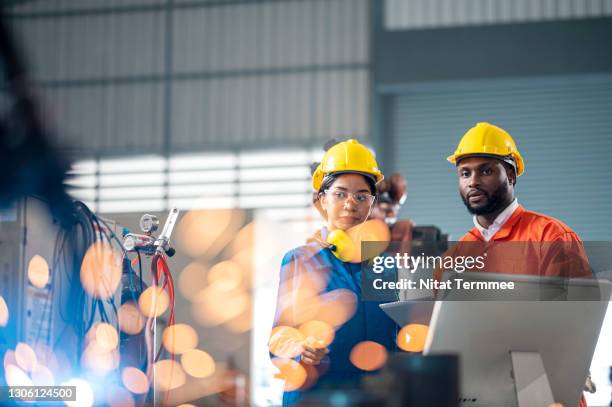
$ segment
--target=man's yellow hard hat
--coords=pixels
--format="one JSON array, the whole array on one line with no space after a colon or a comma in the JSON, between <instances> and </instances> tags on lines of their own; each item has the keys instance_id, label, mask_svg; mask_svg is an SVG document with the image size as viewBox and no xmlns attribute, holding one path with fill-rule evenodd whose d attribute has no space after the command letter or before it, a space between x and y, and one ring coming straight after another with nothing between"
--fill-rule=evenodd
<instances>
[{"instance_id":1,"label":"man's yellow hard hat","mask_svg":"<svg viewBox=\"0 0 612 407\"><path fill-rule=\"evenodd\" d=\"M490 156L512 164L515 168L517 177L524 173L524 161L516 146L515 142L508 132L501 128L486 122L480 122L466 132L460 141L453 155L446 158L449 162L456 165L459 160L471 156Z\"/></svg>"},{"instance_id":2,"label":"man's yellow hard hat","mask_svg":"<svg viewBox=\"0 0 612 407\"><path fill-rule=\"evenodd\" d=\"M355 139L352 139L336 144L326 151L320 163L312 174L312 186L315 191L319 191L324 177L329 174L336 173L357 173L369 176L377 183L383 180L383 175L378 166L373 153L365 146L361 144Z\"/></svg>"}]
</instances>

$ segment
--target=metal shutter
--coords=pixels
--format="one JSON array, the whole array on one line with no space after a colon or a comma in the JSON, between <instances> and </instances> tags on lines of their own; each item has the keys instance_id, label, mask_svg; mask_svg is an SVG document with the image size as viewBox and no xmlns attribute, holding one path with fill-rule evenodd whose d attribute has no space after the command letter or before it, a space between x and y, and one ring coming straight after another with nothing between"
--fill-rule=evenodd
<instances>
[{"instance_id":1,"label":"metal shutter","mask_svg":"<svg viewBox=\"0 0 612 407\"><path fill-rule=\"evenodd\" d=\"M401 214L421 224L436 224L457 240L473 225L470 217L458 196L456 171L445 159L454 149L463 133L477 121L488 121L503 127L513 135L526 162L526 171L517 182L517 195L520 203L530 210L541 212L560 219L574 229L585 240L612 240L612 75L596 74L566 77L526 78L464 81L411 85L403 88L397 94L392 105L391 134L396 147L392 157L393 169L407 176L409 196Z\"/></svg>"}]
</instances>

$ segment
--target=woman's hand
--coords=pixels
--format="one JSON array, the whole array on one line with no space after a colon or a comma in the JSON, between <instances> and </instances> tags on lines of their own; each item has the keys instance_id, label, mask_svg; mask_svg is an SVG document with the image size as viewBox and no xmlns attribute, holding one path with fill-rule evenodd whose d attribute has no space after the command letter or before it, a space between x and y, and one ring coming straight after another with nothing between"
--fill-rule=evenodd
<instances>
[{"instance_id":1,"label":"woman's hand","mask_svg":"<svg viewBox=\"0 0 612 407\"><path fill-rule=\"evenodd\" d=\"M322 341L318 341L312 337L308 337L301 346L303 346L303 350L301 354L301 360L305 363L311 365L318 365L324 356L329 353L329 348L322 346Z\"/></svg>"},{"instance_id":2,"label":"woman's hand","mask_svg":"<svg viewBox=\"0 0 612 407\"><path fill-rule=\"evenodd\" d=\"M304 349L301 355L301 360L305 363L311 365L318 365L324 356L329 353L329 349L325 347L326 348L317 348L305 345L304 344Z\"/></svg>"}]
</instances>

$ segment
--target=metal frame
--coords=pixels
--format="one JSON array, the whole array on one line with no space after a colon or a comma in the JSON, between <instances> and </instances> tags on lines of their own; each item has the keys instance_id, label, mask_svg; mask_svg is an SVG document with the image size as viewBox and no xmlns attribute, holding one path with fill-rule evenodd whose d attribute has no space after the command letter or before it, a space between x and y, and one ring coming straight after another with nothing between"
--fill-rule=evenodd
<instances>
[{"instance_id":1,"label":"metal frame","mask_svg":"<svg viewBox=\"0 0 612 407\"><path fill-rule=\"evenodd\" d=\"M178 147L172 147L173 118L172 106L173 86L184 81L283 75L304 73L305 74L343 72L364 72L371 77L371 65L369 61L350 63L325 63L292 67L270 68L254 68L210 71L174 72L173 15L176 10L219 7L228 7L245 4L298 3L306 0L218 0L214 1L196 0L180 2L176 0L158 0L158 3L139 5L114 5L106 7L84 7L68 10L31 12L7 12L9 19L22 21L28 20L91 16L103 16L149 12L163 13L163 24L161 36L163 40L162 72L153 74L133 74L110 77L92 77L79 79L37 80L34 84L44 89L68 89L88 87L103 87L158 84L162 86L161 106L162 112L162 143L160 147L130 148L99 148L93 150L73 149L72 154L80 159L91 157L121 156L152 153L165 155L198 149L202 150L202 145L191 145L182 144ZM261 141L217 141L213 147L206 147L206 151L229 151L237 152L248 149L260 149L264 147L305 147L310 148L327 137L319 134L312 134L312 140L290 140L261 136ZM365 134L347 134L346 136L368 139L370 122L366 122ZM311 102L311 114L316 114L314 96ZM325 0L307 0L321 2ZM314 117L309 121L314 124Z\"/></svg>"}]
</instances>

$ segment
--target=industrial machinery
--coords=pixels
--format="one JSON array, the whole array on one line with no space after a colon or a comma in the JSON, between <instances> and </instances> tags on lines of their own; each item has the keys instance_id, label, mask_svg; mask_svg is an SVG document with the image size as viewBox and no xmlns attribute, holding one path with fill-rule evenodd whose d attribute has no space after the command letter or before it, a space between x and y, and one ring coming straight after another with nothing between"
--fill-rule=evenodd
<instances>
[{"instance_id":1,"label":"industrial machinery","mask_svg":"<svg viewBox=\"0 0 612 407\"><path fill-rule=\"evenodd\" d=\"M147 374L152 384L152 367L162 351L154 352L156 315L147 315L139 305L139 297L149 286L168 293L170 316L166 321L167 326L174 323L174 285L166 259L174 254L170 238L179 213L177 208L172 209L159 236L154 236L160 222L154 216L146 215L141 218L142 234L131 233L113 221L95 214L83 203L74 201L70 220L60 222L49 213L47 203L39 198L29 197L0 212L0 297L0 353L5 365L12 364L35 384L34 374L17 354L24 349L31 350L38 364L51 372L52 384L59 385L70 380L81 379L88 383L97 400L109 387L122 385L122 368L133 367ZM134 312L133 317L146 319L146 326L132 333L121 328L120 313L127 303ZM142 275L142 256L151 257L151 278ZM135 405L144 405L153 391L134 396ZM2 373L0 384L15 385L10 375Z\"/></svg>"}]
</instances>

